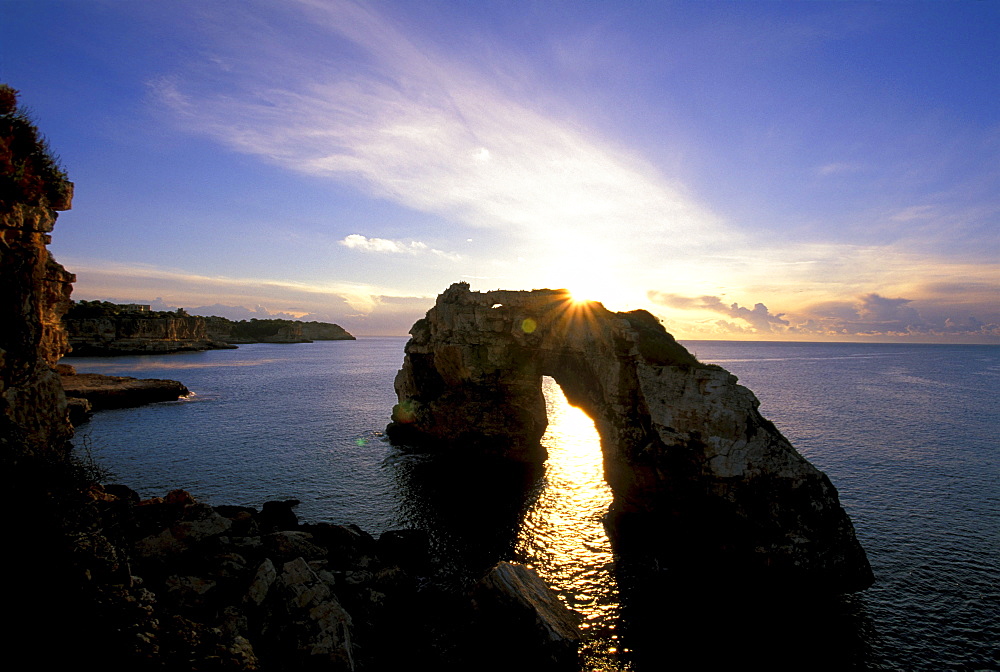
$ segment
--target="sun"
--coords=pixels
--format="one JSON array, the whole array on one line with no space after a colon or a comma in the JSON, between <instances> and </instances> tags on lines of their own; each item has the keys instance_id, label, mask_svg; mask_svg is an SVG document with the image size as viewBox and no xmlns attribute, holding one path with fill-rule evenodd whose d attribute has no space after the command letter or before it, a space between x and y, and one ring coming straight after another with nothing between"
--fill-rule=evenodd
<instances>
[{"instance_id":1,"label":"sun","mask_svg":"<svg viewBox=\"0 0 1000 672\"><path fill-rule=\"evenodd\" d=\"M574 283L566 289L569 301L575 305L581 305L600 301L606 289L592 282L585 281Z\"/></svg>"}]
</instances>

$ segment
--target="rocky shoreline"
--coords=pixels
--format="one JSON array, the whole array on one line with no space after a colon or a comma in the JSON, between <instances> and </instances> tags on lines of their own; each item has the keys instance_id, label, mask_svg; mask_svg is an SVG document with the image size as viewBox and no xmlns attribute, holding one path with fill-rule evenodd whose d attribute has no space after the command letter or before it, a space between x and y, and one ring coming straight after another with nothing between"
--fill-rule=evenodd
<instances>
[{"instance_id":1,"label":"rocky shoreline","mask_svg":"<svg viewBox=\"0 0 1000 672\"><path fill-rule=\"evenodd\" d=\"M143 500L125 486L90 486L76 503L77 515L101 523L76 538L77 572L90 599L104 608L107 653L120 657L119 663L160 669L215 670L401 670L417 659L434 669L576 669L576 649L579 637L574 616L555 598L537 575L523 566L500 562L473 586L456 583L433 553L426 534L417 530L386 531L376 539L354 525L300 524L292 511L298 501L266 502L261 510L239 506L208 506L179 489L164 497Z\"/></svg>"}]
</instances>

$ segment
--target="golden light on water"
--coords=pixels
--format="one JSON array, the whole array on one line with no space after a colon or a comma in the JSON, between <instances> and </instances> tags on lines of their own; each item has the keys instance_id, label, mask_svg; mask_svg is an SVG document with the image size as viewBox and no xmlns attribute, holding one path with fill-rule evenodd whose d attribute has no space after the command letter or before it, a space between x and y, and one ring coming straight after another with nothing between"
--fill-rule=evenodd
<instances>
[{"instance_id":1,"label":"golden light on water","mask_svg":"<svg viewBox=\"0 0 1000 672\"><path fill-rule=\"evenodd\" d=\"M619 609L619 599L613 573L613 556L602 520L612 500L612 493L604 478L600 440L593 421L580 409L570 405L558 384L551 378L545 377L543 383L549 425L542 441L548 452L543 489L527 514L519 536L517 550L583 619L581 628L590 641L590 655L613 654L617 645L614 622Z\"/></svg>"}]
</instances>

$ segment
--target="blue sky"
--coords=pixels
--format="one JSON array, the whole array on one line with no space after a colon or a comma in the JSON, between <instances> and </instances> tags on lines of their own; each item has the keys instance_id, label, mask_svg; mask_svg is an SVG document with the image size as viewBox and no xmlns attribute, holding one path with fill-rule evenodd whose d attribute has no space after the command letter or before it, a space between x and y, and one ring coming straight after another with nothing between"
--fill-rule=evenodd
<instances>
[{"instance_id":1,"label":"blue sky","mask_svg":"<svg viewBox=\"0 0 1000 672\"><path fill-rule=\"evenodd\" d=\"M0 0L0 79L17 88L78 188L73 210L62 214L51 247L58 260L78 275L75 298L151 302L234 316L284 314L338 322L355 334L403 334L448 284L465 280L475 289L566 287L617 310L646 307L680 338L1000 342L1000 2L347 2L324 0L169 2Z\"/></svg>"}]
</instances>

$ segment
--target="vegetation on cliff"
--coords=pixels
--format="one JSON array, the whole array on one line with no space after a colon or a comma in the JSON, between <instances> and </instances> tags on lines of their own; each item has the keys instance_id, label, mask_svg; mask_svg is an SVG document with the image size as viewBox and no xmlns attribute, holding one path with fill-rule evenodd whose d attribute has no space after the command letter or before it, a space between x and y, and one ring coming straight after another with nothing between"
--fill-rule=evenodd
<instances>
[{"instance_id":1,"label":"vegetation on cliff","mask_svg":"<svg viewBox=\"0 0 1000 672\"><path fill-rule=\"evenodd\" d=\"M44 197L51 203L62 203L71 189L65 172L59 164L58 158L38 130L27 111L16 103L18 91L5 84L0 84L0 210L8 210L15 204L38 205Z\"/></svg>"},{"instance_id":2,"label":"vegetation on cliff","mask_svg":"<svg viewBox=\"0 0 1000 672\"><path fill-rule=\"evenodd\" d=\"M209 330L227 342L249 343L256 342L294 341L306 342L314 340L355 340L354 336L338 325L334 324L314 321L310 322L275 318L242 320L236 321L216 316L207 317Z\"/></svg>"},{"instance_id":3,"label":"vegetation on cliff","mask_svg":"<svg viewBox=\"0 0 1000 672\"><path fill-rule=\"evenodd\" d=\"M137 335L137 322L168 318L184 318L198 322L200 334L199 338L221 343L290 342L310 342L314 340L355 340L354 336L337 324L314 321L306 322L277 318L242 320L237 321L218 316L201 317L189 315L182 307L172 311L137 310L132 306L97 300L91 301L84 300L73 303L63 318L75 351L88 344L81 341L85 333L93 332L94 325L83 321L103 320L107 331L115 338L114 334L121 332L120 338L135 339Z\"/></svg>"},{"instance_id":4,"label":"vegetation on cliff","mask_svg":"<svg viewBox=\"0 0 1000 672\"><path fill-rule=\"evenodd\" d=\"M106 301L82 301L75 301L64 316L64 320L92 319L122 317L145 319L177 317L189 317L188 313L182 308L172 311L147 311L139 312L122 305Z\"/></svg>"}]
</instances>

